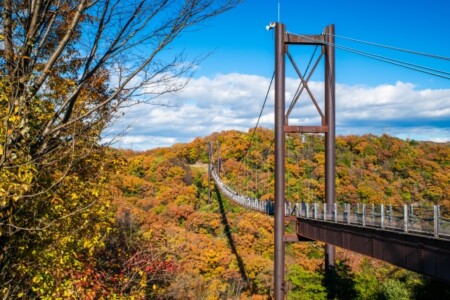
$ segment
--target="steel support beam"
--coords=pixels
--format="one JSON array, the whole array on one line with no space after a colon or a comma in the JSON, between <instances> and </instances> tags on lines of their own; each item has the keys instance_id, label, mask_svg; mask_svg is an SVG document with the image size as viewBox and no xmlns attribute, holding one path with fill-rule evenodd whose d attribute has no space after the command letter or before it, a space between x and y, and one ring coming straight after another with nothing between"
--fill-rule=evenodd
<instances>
[{"instance_id":1,"label":"steel support beam","mask_svg":"<svg viewBox=\"0 0 450 300\"><path fill-rule=\"evenodd\" d=\"M328 132L328 126L293 126L285 125L284 128L284 132L287 133L324 133Z\"/></svg>"},{"instance_id":2,"label":"steel support beam","mask_svg":"<svg viewBox=\"0 0 450 300\"><path fill-rule=\"evenodd\" d=\"M322 46L325 56L325 126L328 126L328 130L325 134L325 193L326 203L329 208L334 207L335 199L335 59L334 36L335 32L334 25L330 25L325 28L325 34L324 36L326 44ZM335 248L331 245L326 245L325 260L326 258L325 265L326 270L329 270L334 267L335 261Z\"/></svg>"},{"instance_id":3,"label":"steel support beam","mask_svg":"<svg viewBox=\"0 0 450 300\"><path fill-rule=\"evenodd\" d=\"M274 244L275 248L274 269L274 294L275 300L282 300L285 296L285 285L284 281L285 273L285 249L284 238L285 226L284 222L285 212L285 135L284 131L285 117L285 36L286 34L285 25L281 23L276 23L275 30L275 122L275 205Z\"/></svg>"},{"instance_id":4,"label":"steel support beam","mask_svg":"<svg viewBox=\"0 0 450 300\"><path fill-rule=\"evenodd\" d=\"M298 35L289 33L288 35L287 33L286 43L289 44L314 45L323 45L324 43L324 36L322 35Z\"/></svg>"}]
</instances>

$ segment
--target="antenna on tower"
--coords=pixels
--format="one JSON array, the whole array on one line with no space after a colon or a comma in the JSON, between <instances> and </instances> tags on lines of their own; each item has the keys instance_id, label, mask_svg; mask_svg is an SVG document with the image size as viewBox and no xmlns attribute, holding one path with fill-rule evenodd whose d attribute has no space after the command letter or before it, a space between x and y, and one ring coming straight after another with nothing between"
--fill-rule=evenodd
<instances>
[{"instance_id":1,"label":"antenna on tower","mask_svg":"<svg viewBox=\"0 0 450 300\"><path fill-rule=\"evenodd\" d=\"M280 22L280 0L278 0L278 22Z\"/></svg>"}]
</instances>

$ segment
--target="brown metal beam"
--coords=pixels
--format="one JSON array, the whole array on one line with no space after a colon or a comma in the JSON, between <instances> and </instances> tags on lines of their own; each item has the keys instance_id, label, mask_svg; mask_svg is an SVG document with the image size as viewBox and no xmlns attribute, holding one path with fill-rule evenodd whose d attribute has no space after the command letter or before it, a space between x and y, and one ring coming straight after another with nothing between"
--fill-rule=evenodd
<instances>
[{"instance_id":1,"label":"brown metal beam","mask_svg":"<svg viewBox=\"0 0 450 300\"><path fill-rule=\"evenodd\" d=\"M285 125L284 128L284 132L287 133L324 133L328 132L328 126L299 126Z\"/></svg>"},{"instance_id":2,"label":"brown metal beam","mask_svg":"<svg viewBox=\"0 0 450 300\"><path fill-rule=\"evenodd\" d=\"M296 234L285 234L284 237L284 242L299 242L300 240L299 241L299 236Z\"/></svg>"},{"instance_id":3,"label":"brown metal beam","mask_svg":"<svg viewBox=\"0 0 450 300\"><path fill-rule=\"evenodd\" d=\"M328 130L325 134L325 199L328 207L333 207L335 200L335 59L334 36L335 32L334 25L330 25L325 28L325 39L327 43L326 45L322 46L325 53L325 125L328 126ZM334 268L335 260L335 250L333 245L326 245L326 258L325 265L327 270Z\"/></svg>"},{"instance_id":4,"label":"brown metal beam","mask_svg":"<svg viewBox=\"0 0 450 300\"><path fill-rule=\"evenodd\" d=\"M285 135L284 131L285 117L285 42L284 38L286 33L285 25L281 23L276 23L275 29L276 33L275 44L275 191L274 244L275 248L274 267L274 294L275 300L282 300L285 296L285 285L284 281L285 273L285 247L284 240L285 226L284 222L285 212Z\"/></svg>"},{"instance_id":5,"label":"brown metal beam","mask_svg":"<svg viewBox=\"0 0 450 300\"><path fill-rule=\"evenodd\" d=\"M324 39L324 35L299 35L288 33L286 37L286 43L289 44L293 44L312 45L323 45L325 40Z\"/></svg>"}]
</instances>

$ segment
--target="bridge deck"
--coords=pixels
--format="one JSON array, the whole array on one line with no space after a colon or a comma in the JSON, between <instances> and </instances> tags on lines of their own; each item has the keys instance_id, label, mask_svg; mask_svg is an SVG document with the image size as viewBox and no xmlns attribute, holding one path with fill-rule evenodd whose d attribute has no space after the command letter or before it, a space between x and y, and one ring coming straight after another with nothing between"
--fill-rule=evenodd
<instances>
[{"instance_id":1,"label":"bridge deck","mask_svg":"<svg viewBox=\"0 0 450 300\"><path fill-rule=\"evenodd\" d=\"M431 276L444 281L450 282L450 240L436 238L405 233L400 231L391 231L368 227L336 223L318 220L299 218L297 220L297 236L301 237L324 242L330 244L378 259L406 269Z\"/></svg>"}]
</instances>

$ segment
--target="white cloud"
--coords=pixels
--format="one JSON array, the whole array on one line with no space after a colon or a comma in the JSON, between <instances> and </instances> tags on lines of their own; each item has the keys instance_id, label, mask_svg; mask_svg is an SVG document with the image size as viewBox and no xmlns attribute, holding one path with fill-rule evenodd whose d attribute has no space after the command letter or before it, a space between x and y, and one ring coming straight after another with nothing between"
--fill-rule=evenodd
<instances>
[{"instance_id":1,"label":"white cloud","mask_svg":"<svg viewBox=\"0 0 450 300\"><path fill-rule=\"evenodd\" d=\"M211 78L205 77L193 78L185 88L175 95L164 95L159 100L179 104L177 108L147 105L143 104L125 109L125 116L104 135L112 136L126 126L130 126L128 133L116 146L141 150L162 146L169 146L177 142L188 142L199 136L205 136L213 132L231 129L246 131L255 125L271 79L260 76L234 73L230 74L220 74ZM375 86L354 86L338 84L336 88L336 118L338 134L360 134L369 133L380 134L385 133L405 138L421 140L450 141L450 89L431 90L427 89L419 90L411 83L396 82L396 84ZM320 116L307 94L305 90L291 114L290 124L313 125L320 125ZM265 127L273 127L273 86L259 125ZM323 112L323 83L310 81L309 86ZM298 80L286 78L286 98L288 106L298 86Z\"/></svg>"}]
</instances>

